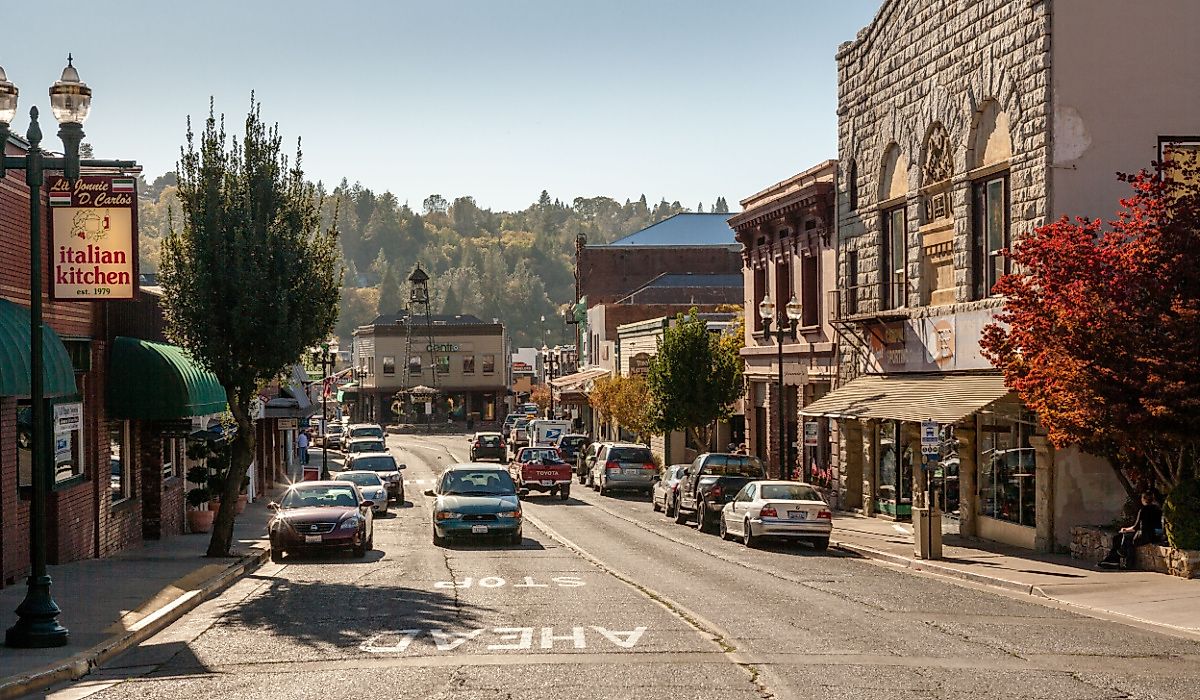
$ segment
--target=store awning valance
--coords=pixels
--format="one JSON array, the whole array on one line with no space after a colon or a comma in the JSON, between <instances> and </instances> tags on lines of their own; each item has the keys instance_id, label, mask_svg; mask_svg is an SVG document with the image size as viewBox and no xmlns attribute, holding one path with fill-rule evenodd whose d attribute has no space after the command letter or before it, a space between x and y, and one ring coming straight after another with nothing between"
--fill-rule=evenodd
<instances>
[{"instance_id":1,"label":"store awning valance","mask_svg":"<svg viewBox=\"0 0 1200 700\"><path fill-rule=\"evenodd\" d=\"M338 402L344 401L349 397L357 395L359 391L359 385L355 382L349 382L339 387L335 397Z\"/></svg>"},{"instance_id":2,"label":"store awning valance","mask_svg":"<svg viewBox=\"0 0 1200 700\"><path fill-rule=\"evenodd\" d=\"M30 344L32 336L30 314L27 309L6 300L0 300L0 395L26 398L30 396L32 372L30 360ZM48 325L43 325L43 394L47 397L74 395L77 391L73 366L68 352L61 339Z\"/></svg>"},{"instance_id":3,"label":"store awning valance","mask_svg":"<svg viewBox=\"0 0 1200 700\"><path fill-rule=\"evenodd\" d=\"M572 374L550 380L549 384L556 389L563 391L579 390L585 382L612 374L610 369L603 368L588 368Z\"/></svg>"},{"instance_id":4,"label":"store awning valance","mask_svg":"<svg viewBox=\"0 0 1200 700\"><path fill-rule=\"evenodd\" d=\"M167 420L206 415L223 411L227 408L226 394L215 375L199 366L182 348L172 345L118 336L111 347L107 402L109 416L120 419Z\"/></svg>"},{"instance_id":5,"label":"store awning valance","mask_svg":"<svg viewBox=\"0 0 1200 700\"><path fill-rule=\"evenodd\" d=\"M303 384L308 378L302 367L298 365L293 367L293 371L288 383L281 387L281 395L268 401L265 406L264 417L269 418L307 418L318 411L313 405Z\"/></svg>"},{"instance_id":6,"label":"store awning valance","mask_svg":"<svg viewBox=\"0 0 1200 700\"><path fill-rule=\"evenodd\" d=\"M800 410L801 415L820 417L914 421L932 420L943 424L954 423L1004 397L1009 393L1002 376L994 375L911 374L907 375L875 375L859 377Z\"/></svg>"}]
</instances>

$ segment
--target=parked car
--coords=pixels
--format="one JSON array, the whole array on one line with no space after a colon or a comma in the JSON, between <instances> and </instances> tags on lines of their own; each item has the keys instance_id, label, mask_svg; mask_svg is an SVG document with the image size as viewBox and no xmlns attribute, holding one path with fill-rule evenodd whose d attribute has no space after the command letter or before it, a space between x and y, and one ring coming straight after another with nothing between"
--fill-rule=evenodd
<instances>
[{"instance_id":1,"label":"parked car","mask_svg":"<svg viewBox=\"0 0 1200 700\"><path fill-rule=\"evenodd\" d=\"M585 449L590 442L588 435L569 433L564 435L560 436L555 446L559 449L561 455L566 462L572 465L576 465L579 453Z\"/></svg>"},{"instance_id":2,"label":"parked car","mask_svg":"<svg viewBox=\"0 0 1200 700\"><path fill-rule=\"evenodd\" d=\"M529 421L525 419L519 419L510 431L507 442L507 446L510 458L515 458L517 451L522 447L528 446L529 442L527 429Z\"/></svg>"},{"instance_id":3,"label":"parked car","mask_svg":"<svg viewBox=\"0 0 1200 700\"><path fill-rule=\"evenodd\" d=\"M389 503L387 486L379 474L375 471L361 470L351 470L337 473L332 479L338 481L346 481L354 484L358 487L364 498L372 501L372 510L376 513L387 513Z\"/></svg>"},{"instance_id":4,"label":"parked car","mask_svg":"<svg viewBox=\"0 0 1200 700\"><path fill-rule=\"evenodd\" d=\"M722 539L740 538L747 547L752 547L761 539L769 537L808 540L818 552L828 549L832 527L831 512L828 505L813 487L805 483L790 481L752 481L744 486L733 499L724 505L720 516L719 529Z\"/></svg>"},{"instance_id":5,"label":"parked car","mask_svg":"<svg viewBox=\"0 0 1200 700\"><path fill-rule=\"evenodd\" d=\"M375 437L351 437L346 442L346 449L344 450L347 454L351 454L367 452L386 452L387 450L385 442L383 438Z\"/></svg>"},{"instance_id":6,"label":"parked car","mask_svg":"<svg viewBox=\"0 0 1200 700\"><path fill-rule=\"evenodd\" d=\"M364 437L375 437L383 439L387 436L384 430L379 424L350 424L346 431L346 437L349 439Z\"/></svg>"},{"instance_id":7,"label":"parked car","mask_svg":"<svg viewBox=\"0 0 1200 700\"><path fill-rule=\"evenodd\" d=\"M342 445L343 427L339 422L330 421L326 425L324 434L318 435L318 439L323 447L330 449L341 449Z\"/></svg>"},{"instance_id":8,"label":"parked car","mask_svg":"<svg viewBox=\"0 0 1200 700\"><path fill-rule=\"evenodd\" d=\"M522 540L522 514L516 486L505 467L500 465L473 463L453 465L443 473L433 489L424 492L426 496L434 497L432 524L433 544L443 546L449 538L480 536L499 536L512 544L520 544Z\"/></svg>"},{"instance_id":9,"label":"parked car","mask_svg":"<svg viewBox=\"0 0 1200 700\"><path fill-rule=\"evenodd\" d=\"M478 432L468 439L472 444L470 451L470 461L474 462L493 459L499 462L504 462L507 456L505 439L501 433L493 432Z\"/></svg>"},{"instance_id":10,"label":"parked car","mask_svg":"<svg viewBox=\"0 0 1200 700\"><path fill-rule=\"evenodd\" d=\"M592 442L584 449L579 452L576 459L576 472L580 484L586 485L590 485L590 473L594 462L597 456L599 451L602 447L612 443L600 442Z\"/></svg>"},{"instance_id":11,"label":"parked car","mask_svg":"<svg viewBox=\"0 0 1200 700\"><path fill-rule=\"evenodd\" d=\"M726 453L705 453L698 456L688 468L686 474L679 487L679 497L667 516L673 516L676 523L686 523L694 516L701 531L710 531L715 527L725 503L732 499L748 482L767 479L764 465L757 457Z\"/></svg>"},{"instance_id":12,"label":"parked car","mask_svg":"<svg viewBox=\"0 0 1200 700\"><path fill-rule=\"evenodd\" d=\"M648 447L630 443L604 443L592 464L588 484L602 495L606 495L615 490L632 490L648 494L652 492L655 478L658 474L658 468Z\"/></svg>"},{"instance_id":13,"label":"parked car","mask_svg":"<svg viewBox=\"0 0 1200 700\"><path fill-rule=\"evenodd\" d=\"M652 493L652 506L654 511L669 511L678 499L678 488L689 465L685 464L665 465L660 471L658 479L655 481Z\"/></svg>"},{"instance_id":14,"label":"parked car","mask_svg":"<svg viewBox=\"0 0 1200 700\"><path fill-rule=\"evenodd\" d=\"M405 500L404 484L401 471L406 469L406 465L398 462L391 454L384 451L353 453L347 455L345 466L346 471L369 471L377 473L385 485L390 496L396 499L398 503L403 504Z\"/></svg>"},{"instance_id":15,"label":"parked car","mask_svg":"<svg viewBox=\"0 0 1200 700\"><path fill-rule=\"evenodd\" d=\"M572 478L570 465L563 460L556 447L527 447L519 450L517 455L510 467L510 473L517 486L519 491L534 491L556 495L562 500L568 500Z\"/></svg>"},{"instance_id":16,"label":"parked car","mask_svg":"<svg viewBox=\"0 0 1200 700\"><path fill-rule=\"evenodd\" d=\"M373 529L372 500L363 498L355 484L338 481L310 481L295 483L287 490L279 503L272 503L268 506L274 513L268 527L272 562L280 563L285 555L305 550L349 549L355 557L362 558L373 546Z\"/></svg>"}]
</instances>

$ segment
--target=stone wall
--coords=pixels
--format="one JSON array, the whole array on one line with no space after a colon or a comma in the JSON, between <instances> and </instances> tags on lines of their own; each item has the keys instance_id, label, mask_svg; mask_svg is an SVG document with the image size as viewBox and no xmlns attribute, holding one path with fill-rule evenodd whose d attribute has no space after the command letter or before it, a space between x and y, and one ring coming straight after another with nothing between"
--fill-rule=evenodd
<instances>
[{"instance_id":1,"label":"stone wall","mask_svg":"<svg viewBox=\"0 0 1200 700\"><path fill-rule=\"evenodd\" d=\"M908 169L897 177L907 182L907 307L921 305L922 239L919 227L925 224L920 187L926 138L938 124L947 130L953 163L950 196L954 228L953 251L954 298L959 304L972 301L970 233L971 227L971 181L967 173L976 165L972 147L978 120L988 104L994 100L1009 118L1012 153L1009 163L1011 194L1011 230L1014 240L1044 222L1047 212L1048 116L1050 112L1049 79L1049 2L998 0L886 0L871 25L859 32L856 39L843 45L837 54L839 93L839 239L842 247L840 281L862 287L858 292L859 311L869 312L878 308L881 279L881 200L884 196L884 158L889 147L896 144ZM846 251L857 251L858 279L846 282ZM857 207L851 209L849 176L856 172Z\"/></svg>"},{"instance_id":2,"label":"stone wall","mask_svg":"<svg viewBox=\"0 0 1200 700\"><path fill-rule=\"evenodd\" d=\"M1136 569L1167 574L1189 579L1200 578L1200 551L1190 550L1182 550L1167 546L1148 544L1139 546L1135 550L1134 565ZM1091 526L1072 527L1070 551L1073 558L1091 562L1099 562L1107 556L1111 549L1116 532Z\"/></svg>"}]
</instances>

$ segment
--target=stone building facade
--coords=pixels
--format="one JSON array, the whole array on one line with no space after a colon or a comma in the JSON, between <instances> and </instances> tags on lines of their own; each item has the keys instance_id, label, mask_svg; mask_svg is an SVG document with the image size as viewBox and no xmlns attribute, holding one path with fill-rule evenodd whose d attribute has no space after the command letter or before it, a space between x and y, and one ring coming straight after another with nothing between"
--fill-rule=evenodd
<instances>
[{"instance_id":1,"label":"stone building facade","mask_svg":"<svg viewBox=\"0 0 1200 700\"><path fill-rule=\"evenodd\" d=\"M1125 496L1105 462L1073 448L1055 451L1042 436L1037 420L1010 394L979 348L980 335L1004 302L991 292L997 279L1011 270L1004 251L1038 226L1065 214L1111 218L1124 191L1113 174L1149 166L1167 143L1200 144L1200 102L1183 67L1200 60L1195 42L1163 40L1200 21L1200 6L1180 0L1135 5L1114 0L884 0L873 22L838 50L838 287L835 324L842 340L841 387L800 413L834 419L841 427L842 497L868 513L904 519L928 497L940 501L960 533L1043 550L1066 548L1073 525L1107 522L1118 512ZM1126 37L1120 52L1093 39L1100 35ZM1141 97L1112 100L1117 83ZM1164 66L1149 74L1136 66Z\"/></svg>"}]
</instances>

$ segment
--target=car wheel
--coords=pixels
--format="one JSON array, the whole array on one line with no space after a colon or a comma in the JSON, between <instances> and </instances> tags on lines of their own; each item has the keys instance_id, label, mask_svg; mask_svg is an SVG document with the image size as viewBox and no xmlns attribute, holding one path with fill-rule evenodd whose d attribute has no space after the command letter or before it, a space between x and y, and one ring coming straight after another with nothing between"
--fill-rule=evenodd
<instances>
[{"instance_id":1,"label":"car wheel","mask_svg":"<svg viewBox=\"0 0 1200 700\"><path fill-rule=\"evenodd\" d=\"M662 512L662 507L659 503L656 497L652 496L652 508L654 512Z\"/></svg>"},{"instance_id":2,"label":"car wheel","mask_svg":"<svg viewBox=\"0 0 1200 700\"><path fill-rule=\"evenodd\" d=\"M680 524L686 524L688 521L687 513L682 510L677 500L674 509L674 513L675 523Z\"/></svg>"},{"instance_id":3,"label":"car wheel","mask_svg":"<svg viewBox=\"0 0 1200 700\"><path fill-rule=\"evenodd\" d=\"M726 522L722 513L719 522L719 534L722 540L726 540L727 541L732 539L732 537L728 531Z\"/></svg>"},{"instance_id":4,"label":"car wheel","mask_svg":"<svg viewBox=\"0 0 1200 700\"><path fill-rule=\"evenodd\" d=\"M599 482L598 491L601 496L608 496L610 493L610 489L606 487L606 486L602 478Z\"/></svg>"},{"instance_id":5,"label":"car wheel","mask_svg":"<svg viewBox=\"0 0 1200 700\"><path fill-rule=\"evenodd\" d=\"M758 544L758 538L753 535L750 522L748 519L744 523L744 528L742 538L743 544L748 548L755 548Z\"/></svg>"},{"instance_id":6,"label":"car wheel","mask_svg":"<svg viewBox=\"0 0 1200 700\"><path fill-rule=\"evenodd\" d=\"M711 516L709 515L709 511L707 501L702 501L699 506L697 519L698 523L698 530L701 532L711 532L712 526Z\"/></svg>"},{"instance_id":7,"label":"car wheel","mask_svg":"<svg viewBox=\"0 0 1200 700\"><path fill-rule=\"evenodd\" d=\"M830 542L829 538L820 538L812 540L813 547L817 551L825 551L828 549Z\"/></svg>"},{"instance_id":8,"label":"car wheel","mask_svg":"<svg viewBox=\"0 0 1200 700\"><path fill-rule=\"evenodd\" d=\"M432 536L433 544L436 546L441 547L445 546L446 542L445 538L438 535L436 529L435 529Z\"/></svg>"},{"instance_id":9,"label":"car wheel","mask_svg":"<svg viewBox=\"0 0 1200 700\"><path fill-rule=\"evenodd\" d=\"M564 501L569 499L570 491L569 487L563 487L559 493L559 499Z\"/></svg>"},{"instance_id":10,"label":"car wheel","mask_svg":"<svg viewBox=\"0 0 1200 700\"><path fill-rule=\"evenodd\" d=\"M363 545L354 546L352 550L352 554L354 558L364 558L366 554L369 549L368 543L364 543Z\"/></svg>"},{"instance_id":11,"label":"car wheel","mask_svg":"<svg viewBox=\"0 0 1200 700\"><path fill-rule=\"evenodd\" d=\"M285 555L284 550L272 543L270 550L270 557L272 562L277 564L282 563Z\"/></svg>"},{"instance_id":12,"label":"car wheel","mask_svg":"<svg viewBox=\"0 0 1200 700\"><path fill-rule=\"evenodd\" d=\"M665 505L664 510L665 510L665 514L668 518L672 518L676 516L678 507L677 497L668 499L669 497L664 498Z\"/></svg>"},{"instance_id":13,"label":"car wheel","mask_svg":"<svg viewBox=\"0 0 1200 700\"><path fill-rule=\"evenodd\" d=\"M509 544L518 546L523 543L523 536L522 532L518 531L509 535L508 540Z\"/></svg>"}]
</instances>

